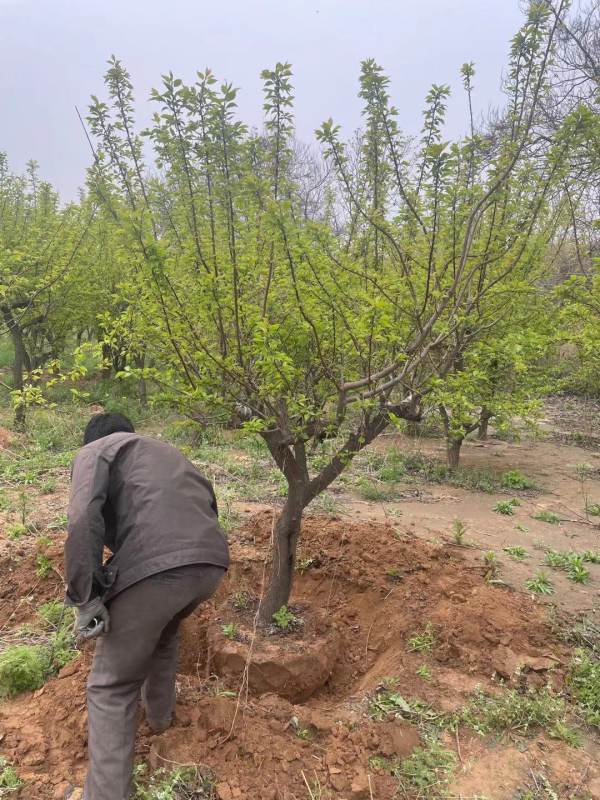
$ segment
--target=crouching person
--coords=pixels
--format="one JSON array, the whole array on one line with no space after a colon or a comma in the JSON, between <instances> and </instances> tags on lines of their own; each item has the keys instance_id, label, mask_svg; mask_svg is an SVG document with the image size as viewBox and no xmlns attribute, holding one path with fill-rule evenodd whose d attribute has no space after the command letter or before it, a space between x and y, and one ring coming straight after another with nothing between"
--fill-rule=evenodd
<instances>
[{"instance_id":1,"label":"crouching person","mask_svg":"<svg viewBox=\"0 0 600 800\"><path fill-rule=\"evenodd\" d=\"M164 442L136 434L130 420L118 414L98 414L89 421L84 434L84 445L74 460L65 555L68 604L76 607L78 634L83 638L98 638L87 689L89 767L83 794L84 800L127 800L130 794L140 696L149 726L159 733L171 724L175 702L175 683L178 649L178 629L182 620L216 591L229 564L227 543L218 523L216 500L212 486L180 452ZM103 565L104 547L113 553ZM68 797L81 797L81 789L73 789Z\"/></svg>"}]
</instances>

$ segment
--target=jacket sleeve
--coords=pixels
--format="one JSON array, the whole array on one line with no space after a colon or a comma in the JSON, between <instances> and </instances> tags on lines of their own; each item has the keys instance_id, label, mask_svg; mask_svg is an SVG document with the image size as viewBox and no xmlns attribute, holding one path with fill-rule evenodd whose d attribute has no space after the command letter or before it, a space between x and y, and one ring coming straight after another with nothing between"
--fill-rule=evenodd
<instances>
[{"instance_id":1,"label":"jacket sleeve","mask_svg":"<svg viewBox=\"0 0 600 800\"><path fill-rule=\"evenodd\" d=\"M105 524L102 511L108 495L110 472L110 465L104 454L94 448L80 451L73 464L71 490L68 512L68 535L65 547L65 567L67 586L67 604L78 605L85 603L98 593L98 588L104 584L104 577L102 568L105 531Z\"/></svg>"}]
</instances>

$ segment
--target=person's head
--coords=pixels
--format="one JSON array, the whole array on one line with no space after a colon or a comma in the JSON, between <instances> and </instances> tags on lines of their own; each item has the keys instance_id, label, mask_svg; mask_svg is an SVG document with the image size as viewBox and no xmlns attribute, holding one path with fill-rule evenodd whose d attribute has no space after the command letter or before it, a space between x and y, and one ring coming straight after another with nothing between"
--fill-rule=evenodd
<instances>
[{"instance_id":1,"label":"person's head","mask_svg":"<svg viewBox=\"0 0 600 800\"><path fill-rule=\"evenodd\" d=\"M100 413L93 416L89 421L84 431L83 444L86 445L96 440L117 432L135 432L134 426L128 418L121 414L117 413Z\"/></svg>"}]
</instances>

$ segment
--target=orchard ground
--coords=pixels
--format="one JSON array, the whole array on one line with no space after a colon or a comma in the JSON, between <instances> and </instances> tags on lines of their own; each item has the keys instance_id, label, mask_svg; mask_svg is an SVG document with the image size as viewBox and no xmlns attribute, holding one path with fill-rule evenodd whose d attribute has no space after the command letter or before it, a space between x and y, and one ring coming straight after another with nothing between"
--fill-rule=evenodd
<instances>
[{"instance_id":1,"label":"orchard ground","mask_svg":"<svg viewBox=\"0 0 600 800\"><path fill-rule=\"evenodd\" d=\"M461 470L451 475L444 467L444 439L390 434L379 438L306 513L291 611L295 618L285 633L277 629L255 639L254 610L260 597L272 526L284 487L265 449L238 431L202 434L188 424L145 414L140 429L180 445L216 485L223 523L231 542L233 566L217 597L186 622L183 635L176 724L159 738L141 726L137 797L299 800L303 798L435 798L524 800L600 798L599 737L573 680L576 659L597 660L600 636L600 445L596 437L600 407L571 398L550 399L538 435L464 443ZM62 558L70 460L89 408L33 411L28 435L10 432L5 411L0 432L0 650L44 639L39 624L39 607L62 594ZM85 681L92 654L86 649L37 690L6 698L0 705L0 754L22 782L13 795L24 800L59 798L70 781L81 782L85 771ZM171 795L161 795L147 783L154 772L156 785L173 784ZM243 669L249 651L261 667Z\"/></svg>"}]
</instances>

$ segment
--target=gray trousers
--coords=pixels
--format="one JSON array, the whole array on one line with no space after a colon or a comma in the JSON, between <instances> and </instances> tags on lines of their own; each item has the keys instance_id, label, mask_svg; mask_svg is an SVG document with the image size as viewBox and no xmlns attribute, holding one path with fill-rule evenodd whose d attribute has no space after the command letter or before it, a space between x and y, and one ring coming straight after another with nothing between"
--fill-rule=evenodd
<instances>
[{"instance_id":1,"label":"gray trousers","mask_svg":"<svg viewBox=\"0 0 600 800\"><path fill-rule=\"evenodd\" d=\"M143 580L120 593L108 604L111 620L110 633L98 639L87 689L89 766L84 792L84 800L126 800L130 796L140 695L147 719L154 725L168 724L172 717L175 703L175 683L178 649L178 630L181 621L215 592L226 571L220 567L198 564L162 572Z\"/></svg>"}]
</instances>

